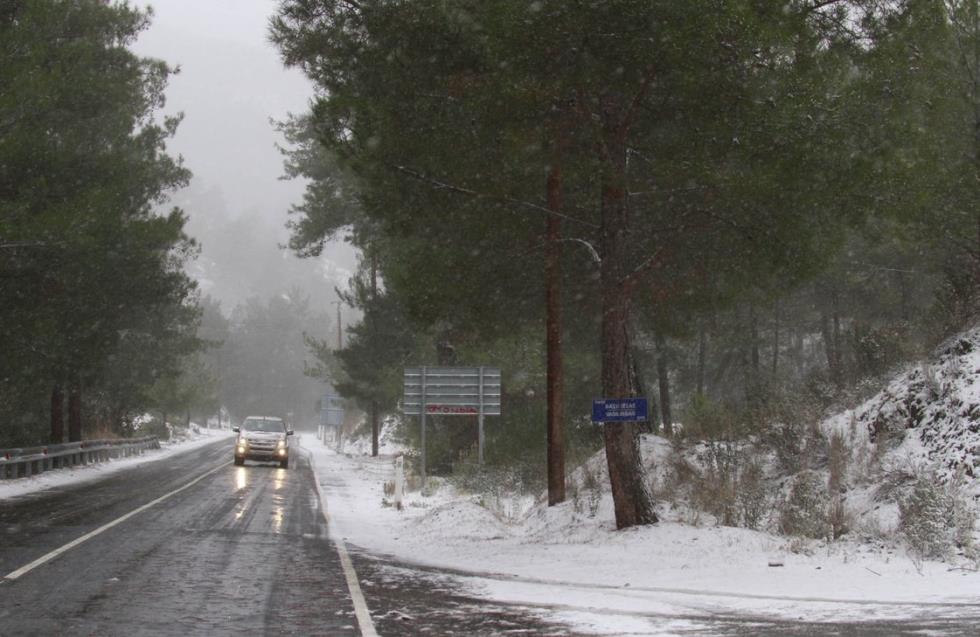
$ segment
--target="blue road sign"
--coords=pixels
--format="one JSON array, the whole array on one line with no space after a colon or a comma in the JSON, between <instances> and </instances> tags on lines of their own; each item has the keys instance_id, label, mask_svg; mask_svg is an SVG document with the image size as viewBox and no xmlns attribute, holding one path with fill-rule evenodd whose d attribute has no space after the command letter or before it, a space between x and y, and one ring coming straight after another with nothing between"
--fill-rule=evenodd
<instances>
[{"instance_id":1,"label":"blue road sign","mask_svg":"<svg viewBox=\"0 0 980 637\"><path fill-rule=\"evenodd\" d=\"M648 402L646 398L625 398L623 399L594 399L592 406L592 421L597 423L608 422L625 422L646 421L648 417Z\"/></svg>"}]
</instances>

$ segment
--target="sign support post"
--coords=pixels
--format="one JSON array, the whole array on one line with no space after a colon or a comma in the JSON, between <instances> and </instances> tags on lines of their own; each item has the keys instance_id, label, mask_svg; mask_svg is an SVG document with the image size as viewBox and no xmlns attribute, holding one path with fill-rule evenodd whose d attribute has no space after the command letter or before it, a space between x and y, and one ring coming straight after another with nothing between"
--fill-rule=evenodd
<instances>
[{"instance_id":1,"label":"sign support post","mask_svg":"<svg viewBox=\"0 0 980 637\"><path fill-rule=\"evenodd\" d=\"M478 464L482 466L484 463L484 366L479 366L479 402L478 425Z\"/></svg>"},{"instance_id":2,"label":"sign support post","mask_svg":"<svg viewBox=\"0 0 980 637\"><path fill-rule=\"evenodd\" d=\"M426 475L426 414L427 408L426 393L426 367L422 365L421 372L421 408L420 412L421 430L421 468L420 470L423 489L425 487Z\"/></svg>"}]
</instances>

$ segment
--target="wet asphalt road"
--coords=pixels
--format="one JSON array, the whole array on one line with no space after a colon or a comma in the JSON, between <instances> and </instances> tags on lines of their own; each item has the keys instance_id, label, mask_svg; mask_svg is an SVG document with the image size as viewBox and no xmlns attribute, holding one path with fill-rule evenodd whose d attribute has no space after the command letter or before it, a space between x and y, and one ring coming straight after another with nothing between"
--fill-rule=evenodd
<instances>
[{"instance_id":1,"label":"wet asphalt road","mask_svg":"<svg viewBox=\"0 0 980 637\"><path fill-rule=\"evenodd\" d=\"M0 577L179 487L214 468L218 470L187 489L139 513L14 580L0 582L0 636L17 635L264 635L339 636L360 634L335 545L330 541L308 462L296 452L287 471L270 464L231 465L231 443L226 440L183 455L113 474L101 481L0 502ZM374 561L353 556L379 635L451 635L568 634L519 609L502 608L453 594L427 580L410 584L381 576Z\"/></svg>"},{"instance_id":2,"label":"wet asphalt road","mask_svg":"<svg viewBox=\"0 0 980 637\"><path fill-rule=\"evenodd\" d=\"M80 544L13 581L0 580L0 636L29 635L269 635L360 635L338 555L321 512L310 467L301 453L294 454L290 470L251 462L245 468L230 465L230 441L224 440L192 452L116 473L99 481L0 502L0 577L213 470L197 483ZM469 595L455 574L420 568L352 551L351 557L378 635L574 635L566 626L544 619L563 609L559 592L553 606L532 607L497 604ZM804 636L979 635L980 618L873 624L819 624L761 621L740 616L636 616L650 631L635 628L623 634ZM609 615L611 624L622 618Z\"/></svg>"}]
</instances>

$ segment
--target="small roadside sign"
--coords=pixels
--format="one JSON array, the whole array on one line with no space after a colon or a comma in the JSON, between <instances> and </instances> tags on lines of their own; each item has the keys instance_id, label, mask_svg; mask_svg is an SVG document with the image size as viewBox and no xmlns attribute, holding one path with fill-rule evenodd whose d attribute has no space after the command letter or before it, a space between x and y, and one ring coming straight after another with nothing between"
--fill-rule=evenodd
<instances>
[{"instance_id":1,"label":"small roadside sign","mask_svg":"<svg viewBox=\"0 0 980 637\"><path fill-rule=\"evenodd\" d=\"M342 399L333 387L328 385L327 389L321 398L321 409L320 418L322 426L340 427L343 423L345 412L342 406Z\"/></svg>"},{"instance_id":2,"label":"small roadside sign","mask_svg":"<svg viewBox=\"0 0 980 637\"><path fill-rule=\"evenodd\" d=\"M635 398L611 399L593 399L591 421L597 423L612 422L640 422L648 420L648 403L647 398Z\"/></svg>"}]
</instances>

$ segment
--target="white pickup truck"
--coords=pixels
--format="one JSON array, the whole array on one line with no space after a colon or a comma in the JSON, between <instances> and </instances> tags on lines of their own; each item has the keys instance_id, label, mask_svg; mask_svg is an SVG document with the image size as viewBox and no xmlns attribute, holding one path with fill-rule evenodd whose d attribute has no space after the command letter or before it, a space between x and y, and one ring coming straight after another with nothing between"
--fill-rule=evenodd
<instances>
[{"instance_id":1,"label":"white pickup truck","mask_svg":"<svg viewBox=\"0 0 980 637\"><path fill-rule=\"evenodd\" d=\"M283 470L289 467L289 436L293 435L293 430L288 429L284 420L277 417L255 416L248 416L239 427L232 428L239 434L235 442L234 463L241 467L247 459L278 462Z\"/></svg>"}]
</instances>

